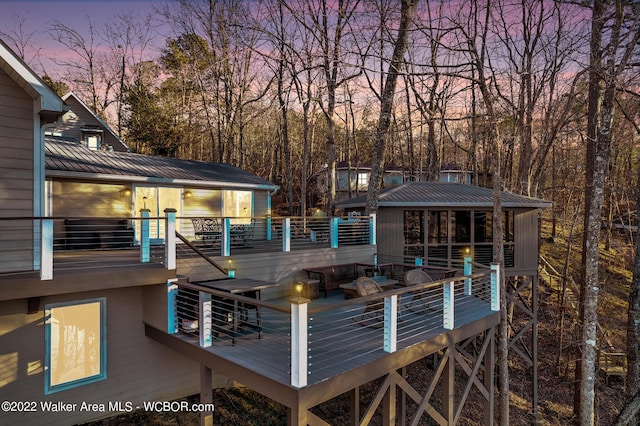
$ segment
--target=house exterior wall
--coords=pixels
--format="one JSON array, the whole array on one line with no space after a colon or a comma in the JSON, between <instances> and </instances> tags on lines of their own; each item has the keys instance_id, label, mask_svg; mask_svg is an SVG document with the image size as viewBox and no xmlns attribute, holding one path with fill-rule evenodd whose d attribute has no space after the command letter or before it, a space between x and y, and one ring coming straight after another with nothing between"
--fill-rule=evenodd
<instances>
[{"instance_id":1,"label":"house exterior wall","mask_svg":"<svg viewBox=\"0 0 640 426\"><path fill-rule=\"evenodd\" d=\"M533 274L537 274L539 250L538 210L517 210L515 215L514 224L514 232L516 236L515 243L515 259L514 270L521 271L523 275Z\"/></svg>"},{"instance_id":2,"label":"house exterior wall","mask_svg":"<svg viewBox=\"0 0 640 426\"><path fill-rule=\"evenodd\" d=\"M27 299L0 302L0 400L19 401L61 401L67 403L91 402L106 405L110 402L132 402L134 407L144 401L167 401L199 392L199 365L145 336L142 314L143 289L139 286L106 291L66 294L41 298L38 313L27 314ZM48 395L44 395L44 349L45 345L44 308L48 303L82 300L98 297L106 297L107 363L107 379ZM61 425L80 423L114 414L75 410L71 412L58 413L43 411L38 404L36 412L24 413L0 411L0 424ZM218 386L226 384L226 379L220 378L214 382Z\"/></svg>"},{"instance_id":3,"label":"house exterior wall","mask_svg":"<svg viewBox=\"0 0 640 426\"><path fill-rule=\"evenodd\" d=\"M65 137L69 137L82 141L82 133L81 128L86 125L98 126L103 130L101 146L111 145L115 151L119 151L126 152L126 149L109 130L104 128L100 122L82 105L71 95L64 101L70 106L71 110L64 114L60 122L56 127L54 131L59 132Z\"/></svg>"},{"instance_id":4,"label":"house exterior wall","mask_svg":"<svg viewBox=\"0 0 640 426\"><path fill-rule=\"evenodd\" d=\"M52 216L57 217L130 217L132 212L132 197L121 195L121 192L127 185L65 181L53 181L52 186Z\"/></svg>"},{"instance_id":5,"label":"house exterior wall","mask_svg":"<svg viewBox=\"0 0 640 426\"><path fill-rule=\"evenodd\" d=\"M0 200L0 217L32 217L34 210L34 156L33 152L34 126L33 99L9 76L0 68ZM13 220L0 222L0 233L4 234L0 242L0 272L29 270L33 270L33 226L30 220L20 221Z\"/></svg>"}]
</instances>

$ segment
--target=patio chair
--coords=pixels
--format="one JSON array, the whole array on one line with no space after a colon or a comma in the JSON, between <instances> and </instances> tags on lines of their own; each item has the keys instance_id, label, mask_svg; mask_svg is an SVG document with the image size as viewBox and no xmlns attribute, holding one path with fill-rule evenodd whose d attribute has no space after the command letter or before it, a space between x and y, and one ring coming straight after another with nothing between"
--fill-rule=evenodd
<instances>
[{"instance_id":1,"label":"patio chair","mask_svg":"<svg viewBox=\"0 0 640 426\"><path fill-rule=\"evenodd\" d=\"M384 315L382 311L382 300L375 300L373 301L366 302L365 311L358 317L354 317L353 320L358 324L362 326L377 328L382 328L384 320ZM360 297L382 293L383 291L376 281L368 277L361 277L356 279L355 284L357 292Z\"/></svg>"},{"instance_id":2,"label":"patio chair","mask_svg":"<svg viewBox=\"0 0 640 426\"><path fill-rule=\"evenodd\" d=\"M430 295L424 288L413 292L413 296L410 302L405 305L405 307L413 312L420 312L433 307L434 300L430 300ZM429 274L419 269L414 269L406 272L404 278L405 283L407 287L428 283L433 281Z\"/></svg>"}]
</instances>

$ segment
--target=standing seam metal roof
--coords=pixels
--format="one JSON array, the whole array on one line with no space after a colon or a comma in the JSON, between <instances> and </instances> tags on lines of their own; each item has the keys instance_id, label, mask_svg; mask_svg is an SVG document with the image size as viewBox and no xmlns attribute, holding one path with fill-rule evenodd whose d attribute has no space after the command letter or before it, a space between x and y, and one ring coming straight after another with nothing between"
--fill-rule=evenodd
<instances>
[{"instance_id":1,"label":"standing seam metal roof","mask_svg":"<svg viewBox=\"0 0 640 426\"><path fill-rule=\"evenodd\" d=\"M79 173L95 176L121 176L123 181L145 178L151 183L155 180L164 182L171 181L196 181L204 186L209 186L225 184L236 184L251 185L265 189L275 189L279 187L256 175L230 165L221 163L211 163L165 157L120 152L98 151L93 151L78 143L67 138L52 136L46 136L45 166L47 175L54 174L59 177L67 176L77 178Z\"/></svg>"},{"instance_id":2,"label":"standing seam metal roof","mask_svg":"<svg viewBox=\"0 0 640 426\"><path fill-rule=\"evenodd\" d=\"M482 207L493 208L493 189L456 183L434 182L410 182L384 190L379 194L378 207ZM502 206L508 208L547 208L552 206L551 202L540 199L518 195L507 192L501 192ZM365 207L366 195L338 203L337 208L350 208Z\"/></svg>"}]
</instances>

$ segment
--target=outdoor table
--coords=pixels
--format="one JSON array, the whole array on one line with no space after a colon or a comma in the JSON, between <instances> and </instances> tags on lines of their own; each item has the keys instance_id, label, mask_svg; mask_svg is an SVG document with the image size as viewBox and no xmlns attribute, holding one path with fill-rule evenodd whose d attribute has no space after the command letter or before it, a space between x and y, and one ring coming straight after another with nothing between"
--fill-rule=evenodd
<instances>
[{"instance_id":1,"label":"outdoor table","mask_svg":"<svg viewBox=\"0 0 640 426\"><path fill-rule=\"evenodd\" d=\"M261 290L278 286L278 284L249 278L232 278L226 279L199 282L196 284L216 290L253 298L257 300L261 300ZM260 306L255 304L256 312L256 324L254 325L247 322L241 323L239 317L240 309L247 309L243 306L241 307L237 299L233 299L233 308L230 312L232 316L232 344L235 344L235 339L238 334L238 330L240 325L255 329L258 333L258 337L261 338L261 323ZM226 302L220 298L216 298L220 309L228 308L230 304L228 300Z\"/></svg>"},{"instance_id":2,"label":"outdoor table","mask_svg":"<svg viewBox=\"0 0 640 426\"><path fill-rule=\"evenodd\" d=\"M391 279L384 277L375 277L374 279L379 286L383 289L383 291L394 289L397 284L399 283L398 280ZM344 299L350 299L358 297L358 293L356 288L355 281L349 283L341 284L340 286L344 291Z\"/></svg>"}]
</instances>

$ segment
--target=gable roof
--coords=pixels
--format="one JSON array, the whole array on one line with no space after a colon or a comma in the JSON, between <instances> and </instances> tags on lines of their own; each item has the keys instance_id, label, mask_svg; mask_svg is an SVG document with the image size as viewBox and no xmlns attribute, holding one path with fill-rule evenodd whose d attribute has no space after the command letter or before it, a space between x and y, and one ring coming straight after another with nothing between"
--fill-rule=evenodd
<instances>
[{"instance_id":1,"label":"gable roof","mask_svg":"<svg viewBox=\"0 0 640 426\"><path fill-rule=\"evenodd\" d=\"M39 101L39 109L35 112L50 113L54 117L67 110L65 105L61 98L46 84L43 81L37 74L0 39L0 67L24 90L34 99Z\"/></svg>"},{"instance_id":2,"label":"gable roof","mask_svg":"<svg viewBox=\"0 0 640 426\"><path fill-rule=\"evenodd\" d=\"M47 177L70 178L86 181L141 182L156 184L190 185L205 187L220 187L275 190L279 187L256 175L230 165L221 163L209 163L197 161L113 151L92 151L69 137L46 136L45 166Z\"/></svg>"},{"instance_id":3,"label":"gable roof","mask_svg":"<svg viewBox=\"0 0 640 426\"><path fill-rule=\"evenodd\" d=\"M66 102L70 98L81 106L90 116L94 118L97 123L106 131L109 132L118 143L121 144L123 149L115 149L121 151L129 151L129 147L111 128L108 124L104 121L90 108L72 91L71 91L62 96L62 99ZM70 109L73 111L73 108Z\"/></svg>"},{"instance_id":4,"label":"gable roof","mask_svg":"<svg viewBox=\"0 0 640 426\"><path fill-rule=\"evenodd\" d=\"M493 189L456 183L440 182L410 182L381 191L378 202L378 207L430 207L489 208L493 208ZM547 208L552 206L551 202L540 199L518 195L507 192L501 192L502 208ZM357 208L365 206L366 196L363 196L337 203L338 208Z\"/></svg>"}]
</instances>

